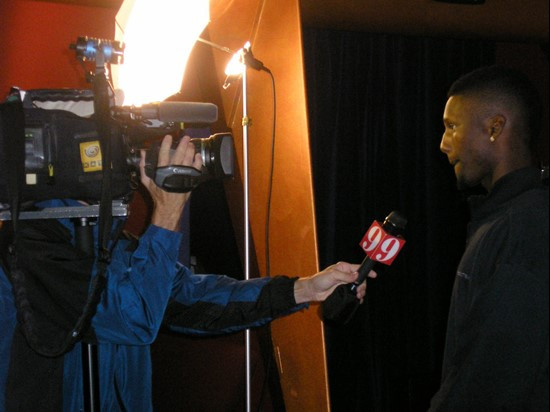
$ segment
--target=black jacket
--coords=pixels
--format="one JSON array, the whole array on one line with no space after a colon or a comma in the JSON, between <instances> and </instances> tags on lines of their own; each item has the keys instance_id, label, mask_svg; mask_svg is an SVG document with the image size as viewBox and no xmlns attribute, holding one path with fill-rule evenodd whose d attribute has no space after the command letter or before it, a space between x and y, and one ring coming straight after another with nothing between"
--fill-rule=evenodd
<instances>
[{"instance_id":1,"label":"black jacket","mask_svg":"<svg viewBox=\"0 0 550 412\"><path fill-rule=\"evenodd\" d=\"M467 247L457 270L448 321L441 389L432 400L431 411L548 411L549 286L549 198L548 187L541 184L539 171L531 167L512 172L499 180L489 195L471 199L472 219L468 229Z\"/></svg>"}]
</instances>

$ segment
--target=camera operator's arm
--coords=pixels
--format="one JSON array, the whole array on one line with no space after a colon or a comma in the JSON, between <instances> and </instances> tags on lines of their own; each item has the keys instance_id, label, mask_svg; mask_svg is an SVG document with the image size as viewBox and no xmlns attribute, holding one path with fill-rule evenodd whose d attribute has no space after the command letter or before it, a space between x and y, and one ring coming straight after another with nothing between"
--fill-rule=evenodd
<instances>
[{"instance_id":1,"label":"camera operator's arm","mask_svg":"<svg viewBox=\"0 0 550 412\"><path fill-rule=\"evenodd\" d=\"M181 235L177 230L183 209L189 197L189 193L174 193L163 190L145 174L145 160L143 151L140 165L142 182L150 194L154 203L154 207L151 224L135 244L125 239L119 239L113 251L107 274L108 281L92 323L98 342L138 345L151 343L158 332L166 306L169 300L176 274L176 265ZM160 168L167 165L191 166L200 170L203 164L200 154L195 155L194 145L189 143L190 137L183 137L175 150L172 150L172 137L168 135L163 139L159 152L157 164Z\"/></svg>"},{"instance_id":2,"label":"camera operator's arm","mask_svg":"<svg viewBox=\"0 0 550 412\"><path fill-rule=\"evenodd\" d=\"M186 203L191 193L171 193L164 190L157 186L154 181L147 176L144 169L145 165L145 154L142 150L140 167L141 175L141 181L150 193L154 203L154 208L151 223L157 226L170 230L177 230L181 214ZM189 143L190 139L188 136L184 136L179 143L175 151L171 155L172 136L168 135L164 137L160 148L158 158L158 167L170 165L176 165L191 166L199 170L202 168L202 159L200 154L195 154L194 144Z\"/></svg>"},{"instance_id":3,"label":"camera operator's arm","mask_svg":"<svg viewBox=\"0 0 550 412\"><path fill-rule=\"evenodd\" d=\"M339 285L355 281L357 277L356 269L360 266L343 262L339 262L310 277L296 278L281 276L256 278L243 281L220 275L202 275L194 274L187 268L181 265L175 280L171 298L165 313L164 324L173 331L197 335L207 335L238 331L245 328L262 326L276 318L307 308L309 302L322 301ZM357 289L357 298L361 300L365 297L366 285L364 281ZM369 278L376 278L376 272L370 271Z\"/></svg>"}]
</instances>

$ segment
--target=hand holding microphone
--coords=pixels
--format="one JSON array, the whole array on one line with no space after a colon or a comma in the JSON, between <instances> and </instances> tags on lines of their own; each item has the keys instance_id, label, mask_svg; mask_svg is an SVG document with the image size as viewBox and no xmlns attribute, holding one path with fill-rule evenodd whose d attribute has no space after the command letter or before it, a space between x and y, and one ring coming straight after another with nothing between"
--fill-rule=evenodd
<instances>
[{"instance_id":1,"label":"hand holding microphone","mask_svg":"<svg viewBox=\"0 0 550 412\"><path fill-rule=\"evenodd\" d=\"M405 241L400 235L407 223L407 219L397 211L393 211L387 216L382 226L376 220L367 231L360 244L367 255L361 264L358 270L358 278L354 283L339 286L334 291L321 305L323 316L325 320L343 324L347 323L354 314L360 303L356 296L356 290L366 278L369 272L372 270L376 263L382 263L388 265L392 263L403 246Z\"/></svg>"}]
</instances>

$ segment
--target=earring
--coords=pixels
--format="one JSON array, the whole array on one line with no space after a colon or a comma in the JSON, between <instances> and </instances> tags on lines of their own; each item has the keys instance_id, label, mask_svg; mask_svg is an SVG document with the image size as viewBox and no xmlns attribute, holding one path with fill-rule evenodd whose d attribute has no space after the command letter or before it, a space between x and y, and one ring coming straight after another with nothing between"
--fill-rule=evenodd
<instances>
[{"instance_id":1,"label":"earring","mask_svg":"<svg viewBox=\"0 0 550 412\"><path fill-rule=\"evenodd\" d=\"M491 135L489 140L490 140L491 143L495 142L495 139L493 135Z\"/></svg>"}]
</instances>

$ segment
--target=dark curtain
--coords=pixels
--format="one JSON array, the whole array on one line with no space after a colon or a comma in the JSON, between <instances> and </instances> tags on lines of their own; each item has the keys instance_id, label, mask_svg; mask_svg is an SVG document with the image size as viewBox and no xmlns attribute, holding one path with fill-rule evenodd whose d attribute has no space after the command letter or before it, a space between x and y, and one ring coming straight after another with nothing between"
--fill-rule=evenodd
<instances>
[{"instance_id":1,"label":"dark curtain","mask_svg":"<svg viewBox=\"0 0 550 412\"><path fill-rule=\"evenodd\" d=\"M411 37L313 29L306 29L304 33L306 73L320 264L324 267L340 260L359 262L365 257L358 243L373 220L382 221L389 212L399 209L408 219L405 247L392 266L378 266L379 277L369 282L366 301L347 325L325 325L332 411L425 411L439 384L440 373L448 307L456 266L463 250L467 217L464 195L457 192L453 171L438 146L443 132L442 117L448 87L460 75L476 67L494 63L495 44L482 41Z\"/></svg>"}]
</instances>

